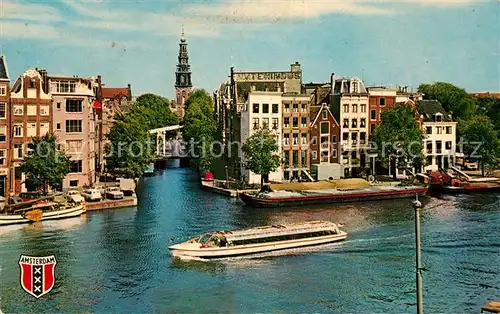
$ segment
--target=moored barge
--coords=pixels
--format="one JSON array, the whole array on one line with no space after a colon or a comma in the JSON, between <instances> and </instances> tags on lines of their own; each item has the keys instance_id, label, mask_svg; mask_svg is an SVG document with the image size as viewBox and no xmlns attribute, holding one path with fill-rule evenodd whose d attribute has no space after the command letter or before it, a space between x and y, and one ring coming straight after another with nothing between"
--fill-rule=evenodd
<instances>
[{"instance_id":1,"label":"moored barge","mask_svg":"<svg viewBox=\"0 0 500 314\"><path fill-rule=\"evenodd\" d=\"M406 186L402 187L396 186L371 186L366 188L354 189L340 189L318 190L315 191L309 190L290 192L286 191L279 191L264 193L261 192L254 195L247 193L240 193L239 196L242 201L248 205L255 207L278 207L304 205L309 205L356 202L365 201L385 200L390 199L415 197L415 195L424 195L427 191L427 187L423 186Z\"/></svg>"},{"instance_id":2,"label":"moored barge","mask_svg":"<svg viewBox=\"0 0 500 314\"><path fill-rule=\"evenodd\" d=\"M304 223L285 225L276 225L260 227L243 230L210 232L194 238L188 241L178 244L169 247L173 255L177 257L220 258L239 256L293 248L325 244L345 240L347 237L347 233L340 230L337 224L326 221L313 221Z\"/></svg>"}]
</instances>

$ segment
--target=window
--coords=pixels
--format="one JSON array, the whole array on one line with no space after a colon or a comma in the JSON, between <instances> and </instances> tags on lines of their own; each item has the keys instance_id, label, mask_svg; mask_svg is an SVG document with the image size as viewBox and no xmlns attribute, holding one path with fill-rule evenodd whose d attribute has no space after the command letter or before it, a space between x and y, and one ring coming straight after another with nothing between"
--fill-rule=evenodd
<instances>
[{"instance_id":1,"label":"window","mask_svg":"<svg viewBox=\"0 0 500 314\"><path fill-rule=\"evenodd\" d=\"M290 145L290 135L291 134L288 133L284 134L284 145Z\"/></svg>"},{"instance_id":2,"label":"window","mask_svg":"<svg viewBox=\"0 0 500 314\"><path fill-rule=\"evenodd\" d=\"M337 149L332 149L332 156L333 158L337 158Z\"/></svg>"},{"instance_id":3,"label":"window","mask_svg":"<svg viewBox=\"0 0 500 314\"><path fill-rule=\"evenodd\" d=\"M358 136L357 132L352 132L351 135L351 139L355 144L357 140L357 134Z\"/></svg>"},{"instance_id":4,"label":"window","mask_svg":"<svg viewBox=\"0 0 500 314\"><path fill-rule=\"evenodd\" d=\"M358 112L358 105L357 104L353 104L352 107L353 111L351 112L356 113Z\"/></svg>"},{"instance_id":5,"label":"window","mask_svg":"<svg viewBox=\"0 0 500 314\"><path fill-rule=\"evenodd\" d=\"M40 115L43 116L48 116L49 114L49 106L47 105L41 105L40 108Z\"/></svg>"},{"instance_id":6,"label":"window","mask_svg":"<svg viewBox=\"0 0 500 314\"><path fill-rule=\"evenodd\" d=\"M432 134L432 127L431 126L427 126L426 129L426 134Z\"/></svg>"},{"instance_id":7,"label":"window","mask_svg":"<svg viewBox=\"0 0 500 314\"><path fill-rule=\"evenodd\" d=\"M66 120L66 132L69 133L75 133L82 132L82 120Z\"/></svg>"},{"instance_id":8,"label":"window","mask_svg":"<svg viewBox=\"0 0 500 314\"><path fill-rule=\"evenodd\" d=\"M311 139L311 145L315 146L317 142L316 136L313 136Z\"/></svg>"},{"instance_id":9,"label":"window","mask_svg":"<svg viewBox=\"0 0 500 314\"><path fill-rule=\"evenodd\" d=\"M0 119L2 119L6 118L6 103L0 103Z\"/></svg>"},{"instance_id":10,"label":"window","mask_svg":"<svg viewBox=\"0 0 500 314\"><path fill-rule=\"evenodd\" d=\"M70 180L70 184L69 182L70 187L78 187L79 181L80 180Z\"/></svg>"},{"instance_id":11,"label":"window","mask_svg":"<svg viewBox=\"0 0 500 314\"><path fill-rule=\"evenodd\" d=\"M294 117L293 119L293 123L292 127L294 128L298 128L298 117Z\"/></svg>"},{"instance_id":12,"label":"window","mask_svg":"<svg viewBox=\"0 0 500 314\"><path fill-rule=\"evenodd\" d=\"M284 174L284 180L289 180L290 176L290 172L289 171L285 171Z\"/></svg>"},{"instance_id":13,"label":"window","mask_svg":"<svg viewBox=\"0 0 500 314\"><path fill-rule=\"evenodd\" d=\"M37 135L37 123L35 122L28 122L27 125L27 136L29 137L33 137Z\"/></svg>"},{"instance_id":14,"label":"window","mask_svg":"<svg viewBox=\"0 0 500 314\"><path fill-rule=\"evenodd\" d=\"M272 104L272 113L275 114L279 113L279 105L277 104Z\"/></svg>"},{"instance_id":15,"label":"window","mask_svg":"<svg viewBox=\"0 0 500 314\"><path fill-rule=\"evenodd\" d=\"M433 142L431 141L427 141L426 144L426 150L427 154L432 154L433 150Z\"/></svg>"},{"instance_id":16,"label":"window","mask_svg":"<svg viewBox=\"0 0 500 314\"><path fill-rule=\"evenodd\" d=\"M72 173L81 173L82 171L82 160L74 160L76 161L72 161L69 167L69 172Z\"/></svg>"},{"instance_id":17,"label":"window","mask_svg":"<svg viewBox=\"0 0 500 314\"><path fill-rule=\"evenodd\" d=\"M344 113L348 113L349 111L349 105L348 104L344 104L343 107L344 109Z\"/></svg>"},{"instance_id":18,"label":"window","mask_svg":"<svg viewBox=\"0 0 500 314\"><path fill-rule=\"evenodd\" d=\"M40 136L43 136L50 132L49 127L50 126L49 122L40 122Z\"/></svg>"},{"instance_id":19,"label":"window","mask_svg":"<svg viewBox=\"0 0 500 314\"><path fill-rule=\"evenodd\" d=\"M35 88L35 79L30 79L29 84L29 88Z\"/></svg>"},{"instance_id":20,"label":"window","mask_svg":"<svg viewBox=\"0 0 500 314\"><path fill-rule=\"evenodd\" d=\"M333 135L332 138L332 143L335 143L333 144L337 143L337 139L336 135Z\"/></svg>"},{"instance_id":21,"label":"window","mask_svg":"<svg viewBox=\"0 0 500 314\"><path fill-rule=\"evenodd\" d=\"M14 131L13 129L14 133L14 137L22 137L23 135L23 124L14 124Z\"/></svg>"},{"instance_id":22,"label":"window","mask_svg":"<svg viewBox=\"0 0 500 314\"><path fill-rule=\"evenodd\" d=\"M61 103L59 102L57 102L56 107L59 111L61 108Z\"/></svg>"},{"instance_id":23,"label":"window","mask_svg":"<svg viewBox=\"0 0 500 314\"><path fill-rule=\"evenodd\" d=\"M259 127L259 118L253 118L253 129L258 129Z\"/></svg>"},{"instance_id":24,"label":"window","mask_svg":"<svg viewBox=\"0 0 500 314\"><path fill-rule=\"evenodd\" d=\"M321 151L321 162L328 162L329 160L329 152L327 151Z\"/></svg>"},{"instance_id":25,"label":"window","mask_svg":"<svg viewBox=\"0 0 500 314\"><path fill-rule=\"evenodd\" d=\"M35 105L27 105L27 115L30 116L37 116L37 106Z\"/></svg>"},{"instance_id":26,"label":"window","mask_svg":"<svg viewBox=\"0 0 500 314\"><path fill-rule=\"evenodd\" d=\"M451 126L447 126L446 129L446 134L452 134L452 127Z\"/></svg>"},{"instance_id":27,"label":"window","mask_svg":"<svg viewBox=\"0 0 500 314\"><path fill-rule=\"evenodd\" d=\"M278 130L278 118L272 118L272 129L276 130L277 128Z\"/></svg>"},{"instance_id":28,"label":"window","mask_svg":"<svg viewBox=\"0 0 500 314\"><path fill-rule=\"evenodd\" d=\"M366 111L366 105L365 104L361 104L360 107L360 111L361 113L365 113Z\"/></svg>"},{"instance_id":29,"label":"window","mask_svg":"<svg viewBox=\"0 0 500 314\"><path fill-rule=\"evenodd\" d=\"M80 140L69 140L71 141L66 141L66 149L68 153L78 153L82 152L82 141Z\"/></svg>"},{"instance_id":30,"label":"window","mask_svg":"<svg viewBox=\"0 0 500 314\"><path fill-rule=\"evenodd\" d=\"M437 122L441 122L442 120L442 115L438 113L438 114L435 115L435 121Z\"/></svg>"},{"instance_id":31,"label":"window","mask_svg":"<svg viewBox=\"0 0 500 314\"><path fill-rule=\"evenodd\" d=\"M6 163L6 151L5 149L1 149L0 152L0 165L5 165Z\"/></svg>"},{"instance_id":32,"label":"window","mask_svg":"<svg viewBox=\"0 0 500 314\"><path fill-rule=\"evenodd\" d=\"M298 135L299 134L295 133L293 135L293 145L298 145Z\"/></svg>"},{"instance_id":33,"label":"window","mask_svg":"<svg viewBox=\"0 0 500 314\"><path fill-rule=\"evenodd\" d=\"M376 116L377 116L376 110L371 110L371 120L376 120Z\"/></svg>"},{"instance_id":34,"label":"window","mask_svg":"<svg viewBox=\"0 0 500 314\"><path fill-rule=\"evenodd\" d=\"M442 141L436 141L436 152L437 154L441 154L442 152Z\"/></svg>"},{"instance_id":35,"label":"window","mask_svg":"<svg viewBox=\"0 0 500 314\"><path fill-rule=\"evenodd\" d=\"M76 82L74 81L56 81L55 83L57 92L64 93L74 93L76 88Z\"/></svg>"},{"instance_id":36,"label":"window","mask_svg":"<svg viewBox=\"0 0 500 314\"><path fill-rule=\"evenodd\" d=\"M301 120L301 126L302 128L306 128L307 126L307 117L302 117Z\"/></svg>"},{"instance_id":37,"label":"window","mask_svg":"<svg viewBox=\"0 0 500 314\"><path fill-rule=\"evenodd\" d=\"M295 167L299 166L298 165L298 152L297 150L293 150L292 153L292 165Z\"/></svg>"},{"instance_id":38,"label":"window","mask_svg":"<svg viewBox=\"0 0 500 314\"><path fill-rule=\"evenodd\" d=\"M269 127L269 118L263 118L262 121L262 128L264 129L268 129Z\"/></svg>"},{"instance_id":39,"label":"window","mask_svg":"<svg viewBox=\"0 0 500 314\"><path fill-rule=\"evenodd\" d=\"M254 103L253 106L253 111L251 112L255 113L259 113L259 105L258 103Z\"/></svg>"},{"instance_id":40,"label":"window","mask_svg":"<svg viewBox=\"0 0 500 314\"><path fill-rule=\"evenodd\" d=\"M302 145L306 145L307 143L307 135L306 133L302 133L301 136L301 143Z\"/></svg>"},{"instance_id":41,"label":"window","mask_svg":"<svg viewBox=\"0 0 500 314\"><path fill-rule=\"evenodd\" d=\"M357 119L352 119L352 123L351 127L353 128L357 128Z\"/></svg>"},{"instance_id":42,"label":"window","mask_svg":"<svg viewBox=\"0 0 500 314\"><path fill-rule=\"evenodd\" d=\"M262 113L267 113L265 114L269 113L269 104L266 104L266 103L262 105L263 111L262 109Z\"/></svg>"},{"instance_id":43,"label":"window","mask_svg":"<svg viewBox=\"0 0 500 314\"><path fill-rule=\"evenodd\" d=\"M298 104L293 104L293 112L297 113L298 111Z\"/></svg>"},{"instance_id":44,"label":"window","mask_svg":"<svg viewBox=\"0 0 500 314\"><path fill-rule=\"evenodd\" d=\"M302 166L306 166L306 161L307 163L306 157L307 159L306 155L306 151L304 150L302 150L301 153L301 164Z\"/></svg>"},{"instance_id":45,"label":"window","mask_svg":"<svg viewBox=\"0 0 500 314\"><path fill-rule=\"evenodd\" d=\"M312 151L311 156L312 154L312 159L315 160L317 160L317 151Z\"/></svg>"},{"instance_id":46,"label":"window","mask_svg":"<svg viewBox=\"0 0 500 314\"><path fill-rule=\"evenodd\" d=\"M365 143L366 137L366 133L364 132L360 132L360 141L363 145Z\"/></svg>"},{"instance_id":47,"label":"window","mask_svg":"<svg viewBox=\"0 0 500 314\"><path fill-rule=\"evenodd\" d=\"M361 128L365 128L366 126L366 119L364 118L363 117L360 121L360 126Z\"/></svg>"},{"instance_id":48,"label":"window","mask_svg":"<svg viewBox=\"0 0 500 314\"><path fill-rule=\"evenodd\" d=\"M320 140L321 144L321 148L328 148L329 146L329 137L327 136L321 136Z\"/></svg>"},{"instance_id":49,"label":"window","mask_svg":"<svg viewBox=\"0 0 500 314\"><path fill-rule=\"evenodd\" d=\"M0 128L0 142L6 142L7 138L7 126L3 125L1 125Z\"/></svg>"},{"instance_id":50,"label":"window","mask_svg":"<svg viewBox=\"0 0 500 314\"><path fill-rule=\"evenodd\" d=\"M302 112L305 112L303 113L307 112L307 104L302 104Z\"/></svg>"},{"instance_id":51,"label":"window","mask_svg":"<svg viewBox=\"0 0 500 314\"><path fill-rule=\"evenodd\" d=\"M348 132L344 132L343 135L343 140L346 141L347 141L349 137L349 133Z\"/></svg>"},{"instance_id":52,"label":"window","mask_svg":"<svg viewBox=\"0 0 500 314\"><path fill-rule=\"evenodd\" d=\"M23 149L22 144L14 144L14 158L17 159L22 159L23 157Z\"/></svg>"},{"instance_id":53,"label":"window","mask_svg":"<svg viewBox=\"0 0 500 314\"><path fill-rule=\"evenodd\" d=\"M22 105L14 105L14 115L24 115L24 106Z\"/></svg>"},{"instance_id":54,"label":"window","mask_svg":"<svg viewBox=\"0 0 500 314\"><path fill-rule=\"evenodd\" d=\"M290 126L290 120L289 122L290 118L289 117L285 117L287 118L284 118L284 126L285 128L289 128Z\"/></svg>"},{"instance_id":55,"label":"window","mask_svg":"<svg viewBox=\"0 0 500 314\"><path fill-rule=\"evenodd\" d=\"M290 104L285 104L285 112L288 113L290 112Z\"/></svg>"},{"instance_id":56,"label":"window","mask_svg":"<svg viewBox=\"0 0 500 314\"><path fill-rule=\"evenodd\" d=\"M82 100L80 99L67 99L66 102L66 112L82 112Z\"/></svg>"},{"instance_id":57,"label":"window","mask_svg":"<svg viewBox=\"0 0 500 314\"><path fill-rule=\"evenodd\" d=\"M344 119L343 122L343 126L344 128L348 128L349 122L349 120L348 119Z\"/></svg>"},{"instance_id":58,"label":"window","mask_svg":"<svg viewBox=\"0 0 500 314\"><path fill-rule=\"evenodd\" d=\"M446 141L445 144L445 149L450 150L452 149L452 142L450 141Z\"/></svg>"},{"instance_id":59,"label":"window","mask_svg":"<svg viewBox=\"0 0 500 314\"><path fill-rule=\"evenodd\" d=\"M59 130L61 129L61 124L59 123L56 124L56 129Z\"/></svg>"},{"instance_id":60,"label":"window","mask_svg":"<svg viewBox=\"0 0 500 314\"><path fill-rule=\"evenodd\" d=\"M327 119L327 112L328 111L324 110L322 112L322 118L323 120Z\"/></svg>"},{"instance_id":61,"label":"window","mask_svg":"<svg viewBox=\"0 0 500 314\"><path fill-rule=\"evenodd\" d=\"M384 98L380 98L379 101L379 106L382 107L386 105L386 99Z\"/></svg>"},{"instance_id":62,"label":"window","mask_svg":"<svg viewBox=\"0 0 500 314\"><path fill-rule=\"evenodd\" d=\"M436 134L442 134L442 127L438 127L440 126L436 127L436 132L437 130Z\"/></svg>"},{"instance_id":63,"label":"window","mask_svg":"<svg viewBox=\"0 0 500 314\"><path fill-rule=\"evenodd\" d=\"M329 132L329 123L327 122L322 122L320 125L320 133L323 134L328 134Z\"/></svg>"},{"instance_id":64,"label":"window","mask_svg":"<svg viewBox=\"0 0 500 314\"><path fill-rule=\"evenodd\" d=\"M5 96L7 93L7 89L6 85L0 85L0 96Z\"/></svg>"}]
</instances>

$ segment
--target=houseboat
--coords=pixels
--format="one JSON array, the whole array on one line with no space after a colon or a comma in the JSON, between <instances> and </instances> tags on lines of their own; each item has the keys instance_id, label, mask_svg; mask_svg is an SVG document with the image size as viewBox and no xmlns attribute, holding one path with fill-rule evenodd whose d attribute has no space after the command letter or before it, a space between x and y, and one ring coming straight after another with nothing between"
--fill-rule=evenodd
<instances>
[{"instance_id":1,"label":"houseboat","mask_svg":"<svg viewBox=\"0 0 500 314\"><path fill-rule=\"evenodd\" d=\"M370 201L414 197L417 195L423 195L427 193L427 187L419 185L404 186L367 184L367 182L361 185L346 187L341 187L335 186L315 189L298 187L291 189L287 187L283 187L271 185L272 188L255 194L245 193L240 193L239 196L242 201L248 205L255 207L282 207L287 206L310 205L338 203L346 203L364 201Z\"/></svg>"},{"instance_id":2,"label":"houseboat","mask_svg":"<svg viewBox=\"0 0 500 314\"><path fill-rule=\"evenodd\" d=\"M59 219L79 216L86 212L85 205L80 203L68 203L46 202L44 203L36 203L26 208L16 209L0 214L0 226L4 225L28 223L45 220Z\"/></svg>"},{"instance_id":3,"label":"houseboat","mask_svg":"<svg viewBox=\"0 0 500 314\"><path fill-rule=\"evenodd\" d=\"M300 247L318 245L345 240L347 237L347 233L340 230L337 224L326 221L312 221L303 223L286 225L276 225L253 228L244 230L228 231L221 231L209 232L182 243L174 245L169 247L173 256L180 257L217 258L224 258Z\"/></svg>"}]
</instances>

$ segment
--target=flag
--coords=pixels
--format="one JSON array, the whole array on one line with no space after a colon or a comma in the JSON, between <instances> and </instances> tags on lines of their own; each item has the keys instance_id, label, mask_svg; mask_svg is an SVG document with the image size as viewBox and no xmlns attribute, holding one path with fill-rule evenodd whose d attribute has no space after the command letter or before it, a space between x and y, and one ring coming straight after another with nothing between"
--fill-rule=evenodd
<instances>
[{"instance_id":1,"label":"flag","mask_svg":"<svg viewBox=\"0 0 500 314\"><path fill-rule=\"evenodd\" d=\"M93 108L98 109L102 109L102 103L97 100L94 100L93 107Z\"/></svg>"}]
</instances>

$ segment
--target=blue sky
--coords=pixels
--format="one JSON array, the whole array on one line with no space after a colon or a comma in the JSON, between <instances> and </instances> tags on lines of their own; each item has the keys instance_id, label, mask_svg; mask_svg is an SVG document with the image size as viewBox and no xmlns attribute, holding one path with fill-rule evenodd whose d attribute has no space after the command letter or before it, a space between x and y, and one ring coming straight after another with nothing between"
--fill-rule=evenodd
<instances>
[{"instance_id":1,"label":"blue sky","mask_svg":"<svg viewBox=\"0 0 500 314\"><path fill-rule=\"evenodd\" d=\"M189 44L189 53L193 74L192 80L196 88L204 88L211 92L228 77L231 65L240 70L285 71L297 60L302 64L304 82L327 82L332 72L342 76L354 76L363 78L366 84L392 84L407 85L415 88L421 83L447 81L471 91L500 91L500 4L495 1L436 0L364 1L347 0L343 1L324 0L168 1L97 0L89 1L26 1L0 0L0 52L6 56L12 81L29 67L44 67L52 74L91 76L101 74L107 86L118 87L131 83L134 96L150 91L172 99L179 38L183 24Z\"/></svg>"}]
</instances>

